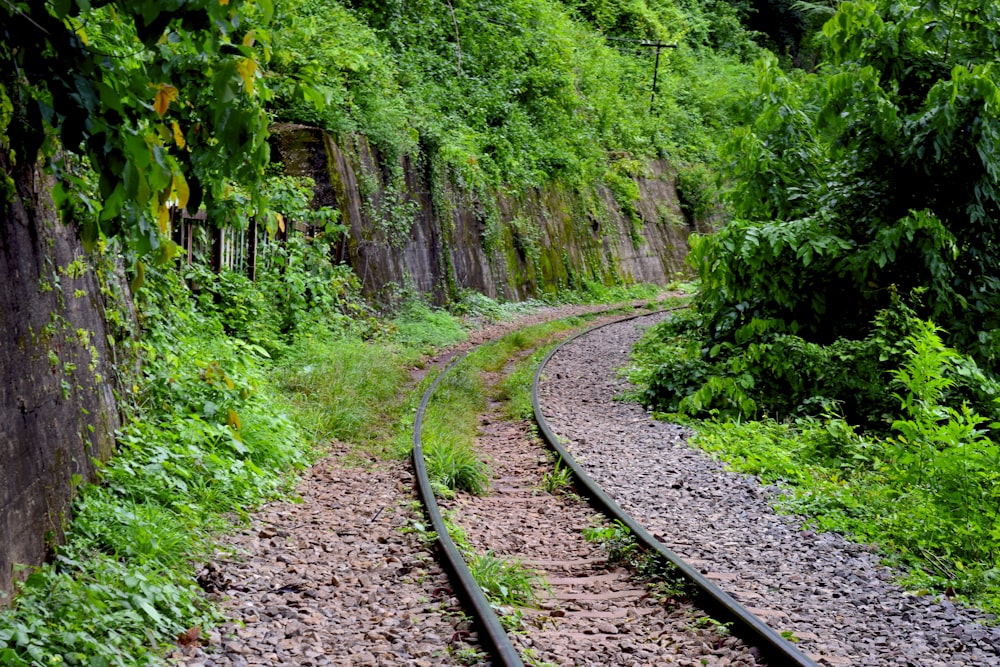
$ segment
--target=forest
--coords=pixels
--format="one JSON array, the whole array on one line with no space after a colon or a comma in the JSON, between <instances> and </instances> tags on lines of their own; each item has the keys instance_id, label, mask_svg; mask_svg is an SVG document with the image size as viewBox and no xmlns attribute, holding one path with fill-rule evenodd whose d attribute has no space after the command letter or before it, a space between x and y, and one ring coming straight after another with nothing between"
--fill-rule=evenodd
<instances>
[{"instance_id":1,"label":"forest","mask_svg":"<svg viewBox=\"0 0 1000 667\"><path fill-rule=\"evenodd\" d=\"M965 0L818 2L699 0L178 0L171 2L104 0L9 1L0 5L0 159L5 226L37 224L49 212L76 232L87 255L42 281L41 291L101 303L108 332L97 338L54 317L52 331L114 361L112 383L122 419L112 459L98 463L95 484L74 476L73 520L43 566L20 571L17 595L0 614L0 664L157 665L178 633L223 620L195 579L218 534L257 504L290 491L295 471L318 459L330 441L346 442L365 456L404 458L413 396L399 390L423 354L463 339L462 316L498 319L525 307L462 291L441 310L403 284L386 304L362 297L358 275L329 257L347 231L336 210L311 208L312 184L270 161L269 128L278 122L316 126L339 136L364 136L379 152L390 205L379 212L387 228L406 223L405 155L427 173L435 202L451 184L485 200L487 192L521 194L555 183L581 188L600 182L627 214L640 196L634 181L655 158L673 165L681 210L688 216L715 216L717 231L691 237L688 261L696 292L687 310L654 329L636 349L629 372L640 400L663 417L692 425L696 443L741 470L786 487L782 509L809 516L816 526L880 545L916 590L936 591L995 612L1000 606L1000 319L1000 248L995 241L1000 199L1000 5ZM246 230L252 218L274 237L295 219L318 227L316 237L292 236L266 257L254 281L235 271L212 272L204 256L187 265L170 233L171 209L201 210L217 226ZM653 294L651 287L590 284L547 296L550 302L613 301ZM67 378L79 370L54 346L41 359ZM64 293L60 281L92 274L94 292ZM63 400L84 388L63 380ZM4 313L8 339L18 330Z\"/></svg>"}]
</instances>

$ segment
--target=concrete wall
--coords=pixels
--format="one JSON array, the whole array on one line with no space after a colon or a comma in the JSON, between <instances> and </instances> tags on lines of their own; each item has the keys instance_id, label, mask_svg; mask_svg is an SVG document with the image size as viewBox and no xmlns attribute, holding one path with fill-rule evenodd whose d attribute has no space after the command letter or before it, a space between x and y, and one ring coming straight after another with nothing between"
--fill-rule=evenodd
<instances>
[{"instance_id":1,"label":"concrete wall","mask_svg":"<svg viewBox=\"0 0 1000 667\"><path fill-rule=\"evenodd\" d=\"M93 459L110 457L118 418L111 383L101 292L91 268L85 258L75 230L60 223L48 195L50 184L31 166L8 165L0 154L0 166L12 176L18 190L0 209L0 272L5 284L0 293L0 514L0 591L11 592L16 564L38 565L61 539L76 481L89 481L94 475Z\"/></svg>"}]
</instances>

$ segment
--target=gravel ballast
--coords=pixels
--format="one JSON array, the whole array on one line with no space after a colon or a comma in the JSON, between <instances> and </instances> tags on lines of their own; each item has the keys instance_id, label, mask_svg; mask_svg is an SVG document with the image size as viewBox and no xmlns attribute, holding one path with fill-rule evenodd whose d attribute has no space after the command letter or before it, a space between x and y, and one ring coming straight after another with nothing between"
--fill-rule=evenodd
<instances>
[{"instance_id":1,"label":"gravel ballast","mask_svg":"<svg viewBox=\"0 0 1000 667\"><path fill-rule=\"evenodd\" d=\"M316 464L298 484L298 502L274 501L255 513L249 526L226 540L235 554L210 563L200 577L203 584L225 598L224 610L234 620L205 638L207 645L178 649L171 658L182 667L243 667L254 665L321 667L328 665L411 665L415 667L458 663L453 655L474 648L476 641L442 571L412 526L423 519L412 506L412 478L405 462L379 463L367 469L343 466L333 457Z\"/></svg>"},{"instance_id":2,"label":"gravel ballast","mask_svg":"<svg viewBox=\"0 0 1000 667\"><path fill-rule=\"evenodd\" d=\"M434 559L433 547L414 527L426 521L417 507L409 461L372 462L360 468L349 444L330 443L331 454L308 470L296 484L297 499L274 501L252 512L247 526L220 538L217 558L205 566L198 579L232 621L208 633L194 627L178 639L178 647L167 656L178 667L244 667L250 664L314 667L329 665L429 665L474 664L483 657L477 638L451 590L448 578ZM443 367L456 353L529 325L558 318L605 310L607 306L573 305L546 309L497 323L479 322L466 341L412 372L415 383L433 367Z\"/></svg>"},{"instance_id":3,"label":"gravel ballast","mask_svg":"<svg viewBox=\"0 0 1000 667\"><path fill-rule=\"evenodd\" d=\"M800 518L777 515L770 505L778 489L762 485L754 477L733 473L687 443L689 431L676 425L652 420L641 406L614 400L630 387L617 373L642 330L665 315L656 315L601 328L565 346L549 361L540 389L541 406L550 425L589 473L627 511L666 544L775 629L794 633L801 649L823 665L950 667L1000 665L1000 629L985 624L986 616L935 597L910 595L894 582L899 574L880 564L880 557L870 546L851 543L838 534L809 531Z\"/></svg>"}]
</instances>

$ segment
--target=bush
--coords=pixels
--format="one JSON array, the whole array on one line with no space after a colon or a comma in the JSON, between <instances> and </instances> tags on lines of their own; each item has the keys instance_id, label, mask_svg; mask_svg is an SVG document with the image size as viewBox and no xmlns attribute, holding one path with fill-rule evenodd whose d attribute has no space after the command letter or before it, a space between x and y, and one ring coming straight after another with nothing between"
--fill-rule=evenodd
<instances>
[{"instance_id":1,"label":"bush","mask_svg":"<svg viewBox=\"0 0 1000 667\"><path fill-rule=\"evenodd\" d=\"M712 343L705 334L704 317L695 309L654 327L636 350L632 379L645 385L639 398L649 407L666 412L679 412L693 416L720 416L742 419L764 417L783 419L807 416L839 415L852 424L878 432L886 432L899 408L889 389L894 373L905 361L910 351L909 337L925 325L898 297L891 308L878 312L869 335L859 340L841 338L823 346L796 335L780 320L753 319L734 331L733 342ZM1000 416L994 402L998 386L984 374L970 358L957 355L944 371L950 379L944 398L955 407L965 401L983 414Z\"/></svg>"}]
</instances>

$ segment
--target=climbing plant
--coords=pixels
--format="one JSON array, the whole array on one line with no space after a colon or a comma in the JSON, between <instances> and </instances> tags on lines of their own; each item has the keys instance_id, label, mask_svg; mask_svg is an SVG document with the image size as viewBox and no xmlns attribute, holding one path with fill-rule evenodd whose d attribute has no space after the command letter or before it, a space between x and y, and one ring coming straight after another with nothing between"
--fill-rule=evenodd
<instances>
[{"instance_id":1,"label":"climbing plant","mask_svg":"<svg viewBox=\"0 0 1000 667\"><path fill-rule=\"evenodd\" d=\"M85 244L93 245L102 237L122 236L139 255L155 250L168 256L172 245L162 239L169 220L168 205L175 204L193 211L206 205L216 220L239 224L235 216L225 216L230 183L239 182L259 205L257 186L269 156L266 142L268 118L261 105L270 93L260 80L270 53L268 26L275 11L271 0L194 0L169 2L108 0L55 0L48 2L5 2L0 5L0 142L13 163L25 165L42 158L56 178L55 204L67 211L72 204ZM15 185L8 175L4 183L5 199L11 196Z\"/></svg>"}]
</instances>

